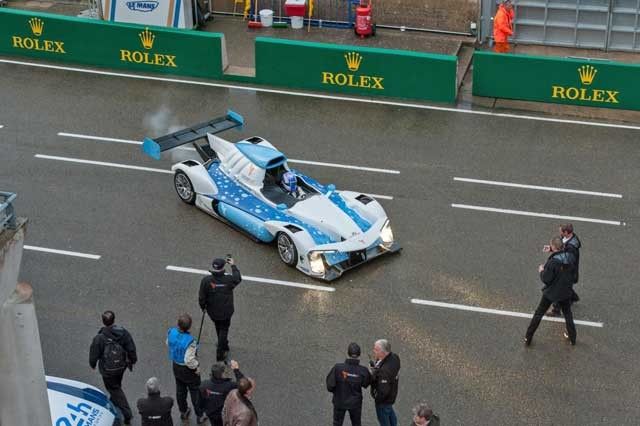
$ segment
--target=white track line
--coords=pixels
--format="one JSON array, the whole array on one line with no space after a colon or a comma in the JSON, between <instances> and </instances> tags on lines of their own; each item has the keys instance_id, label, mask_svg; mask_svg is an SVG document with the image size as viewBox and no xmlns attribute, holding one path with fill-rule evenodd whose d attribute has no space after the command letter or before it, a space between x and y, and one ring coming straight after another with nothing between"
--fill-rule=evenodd
<instances>
[{"instance_id":1,"label":"white track line","mask_svg":"<svg viewBox=\"0 0 640 426\"><path fill-rule=\"evenodd\" d=\"M293 159L287 159L288 162L295 163L320 166L349 169L374 172L390 174L400 174L400 171L396 170L388 169L377 168L358 166L349 165L334 163L320 162L303 160Z\"/></svg>"},{"instance_id":2,"label":"white track line","mask_svg":"<svg viewBox=\"0 0 640 426\"><path fill-rule=\"evenodd\" d=\"M368 193L369 194L365 194L377 199L393 200L394 198L393 196L389 196L376 194L372 194Z\"/></svg>"},{"instance_id":3,"label":"white track line","mask_svg":"<svg viewBox=\"0 0 640 426\"><path fill-rule=\"evenodd\" d=\"M279 94L311 98L335 100L371 104L394 106L426 110L444 111L476 115L489 116L547 122L582 125L590 126L636 130L640 130L639 126L562 119L525 115L463 109L452 107L442 107L419 104L340 96L271 89L257 87L192 80L177 79L97 70L93 69L70 67L12 60L0 59L0 63L3 63L33 67L85 73L90 74L102 75L144 80L168 82L180 84L225 88L257 92Z\"/></svg>"},{"instance_id":4,"label":"white track line","mask_svg":"<svg viewBox=\"0 0 640 426\"><path fill-rule=\"evenodd\" d=\"M454 304L418 299L411 299L412 304L425 305L446 308L492 314L524 318L532 318L533 314L522 313L518 312L500 310L483 308L465 305ZM604 323L599 322L595 322L578 320L574 320L575 324L580 325L602 328ZM548 321L565 323L564 318L552 317L545 316L541 319Z\"/></svg>"},{"instance_id":5,"label":"white track line","mask_svg":"<svg viewBox=\"0 0 640 426\"><path fill-rule=\"evenodd\" d=\"M521 184L506 182L465 178L455 177L452 180L461 182L474 183L489 185L509 187L528 189L547 191L569 193L584 195L588 195L613 198L624 198L621 194L610 193L589 191L578 190L562 188L542 186Z\"/></svg>"},{"instance_id":6,"label":"white track line","mask_svg":"<svg viewBox=\"0 0 640 426\"><path fill-rule=\"evenodd\" d=\"M400 174L400 171L396 170L359 166L340 164L336 163L320 162L292 159L288 159L287 162L294 163L305 164L329 167L350 169L391 174ZM71 133L63 132L59 132L57 136L81 139L120 143L138 145L142 145L141 141L105 137ZM195 151L195 149L190 147L178 147L187 150Z\"/></svg>"},{"instance_id":7,"label":"white track line","mask_svg":"<svg viewBox=\"0 0 640 426\"><path fill-rule=\"evenodd\" d=\"M99 255L97 255L77 252L40 247L36 246L24 245L23 248L27 250L50 253L64 255L89 259L96 260L100 259L102 257Z\"/></svg>"},{"instance_id":8,"label":"white track line","mask_svg":"<svg viewBox=\"0 0 640 426\"><path fill-rule=\"evenodd\" d=\"M625 223L618 221L586 218L584 217L567 216L552 214L532 212L495 208L460 204L451 204L451 207L456 208L481 211L510 214L516 215L537 217L575 221L596 223L620 226L621 225L626 225Z\"/></svg>"},{"instance_id":9,"label":"white track line","mask_svg":"<svg viewBox=\"0 0 640 426\"><path fill-rule=\"evenodd\" d=\"M262 283L278 285L283 286L300 288L310 290L329 292L335 292L335 288L322 286L299 283L287 281L276 280L272 279L249 276L243 274L242 277L243 281L257 282ZM168 265L166 270L196 274L201 275L208 275L209 271L197 269Z\"/></svg>"},{"instance_id":10,"label":"white track line","mask_svg":"<svg viewBox=\"0 0 640 426\"><path fill-rule=\"evenodd\" d=\"M34 157L42 159L71 162L75 163L95 165L136 170L169 174L173 174L174 172L170 170L153 168L117 163L95 161L68 157L53 156L40 154L36 154ZM373 194L366 194L376 198L388 200L393 200L392 196Z\"/></svg>"},{"instance_id":11,"label":"white track line","mask_svg":"<svg viewBox=\"0 0 640 426\"><path fill-rule=\"evenodd\" d=\"M124 139L97 136L80 134L60 132L56 135L63 137L73 138L87 140L92 140L104 142L109 142L120 143L125 144L138 145L138 146L144 144L141 141ZM196 151L195 148L181 146L176 148L182 150Z\"/></svg>"},{"instance_id":12,"label":"white track line","mask_svg":"<svg viewBox=\"0 0 640 426\"><path fill-rule=\"evenodd\" d=\"M110 142L129 144L136 145L142 145L142 141L124 139L105 137L89 135L71 133L63 132L58 132L57 135L63 137L74 138L88 140L92 140Z\"/></svg>"},{"instance_id":13,"label":"white track line","mask_svg":"<svg viewBox=\"0 0 640 426\"><path fill-rule=\"evenodd\" d=\"M77 163L94 165L129 169L142 171L146 171L169 174L173 174L174 172L170 170L153 168L138 166L116 163L95 161L91 160L87 160L67 157L53 156L48 155L36 154L35 156L36 158L53 160L70 162Z\"/></svg>"}]
</instances>

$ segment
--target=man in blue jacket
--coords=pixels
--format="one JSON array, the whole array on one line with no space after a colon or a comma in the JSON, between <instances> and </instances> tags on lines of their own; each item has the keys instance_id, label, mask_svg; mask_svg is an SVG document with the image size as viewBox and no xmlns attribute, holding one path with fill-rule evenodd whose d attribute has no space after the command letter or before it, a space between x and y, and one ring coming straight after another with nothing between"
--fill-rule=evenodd
<instances>
[{"instance_id":1,"label":"man in blue jacket","mask_svg":"<svg viewBox=\"0 0 640 426\"><path fill-rule=\"evenodd\" d=\"M183 314L178 318L177 327L173 327L169 329L166 343L168 347L169 357L172 362L173 371L176 383L176 399L182 420L188 420L191 411L187 403L187 393L190 393L191 401L197 416L197 423L202 425L206 420L206 416L204 416L200 405L199 396L200 377L199 372L199 362L197 358L197 343L194 337L189 333L192 323L192 317L188 314Z\"/></svg>"},{"instance_id":2,"label":"man in blue jacket","mask_svg":"<svg viewBox=\"0 0 640 426\"><path fill-rule=\"evenodd\" d=\"M576 259L574 254L570 251L565 251L561 237L554 237L550 243L550 248L551 254L545 264L539 266L540 279L544 283L543 294L539 304L534 314L526 333L524 341L526 346L530 345L534 334L547 310L552 304L557 302L560 306L565 319L567 332L563 335L574 346L576 342L576 330L572 315L571 306L572 288L575 278Z\"/></svg>"}]
</instances>

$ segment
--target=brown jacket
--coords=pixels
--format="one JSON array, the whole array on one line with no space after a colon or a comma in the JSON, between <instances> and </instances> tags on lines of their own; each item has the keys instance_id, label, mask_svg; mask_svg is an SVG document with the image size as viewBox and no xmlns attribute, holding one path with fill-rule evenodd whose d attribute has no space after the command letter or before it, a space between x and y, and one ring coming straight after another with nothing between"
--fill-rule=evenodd
<instances>
[{"instance_id":1,"label":"brown jacket","mask_svg":"<svg viewBox=\"0 0 640 426\"><path fill-rule=\"evenodd\" d=\"M223 423L224 426L258 426L257 418L253 411L241 400L237 389L229 393L225 401L222 413Z\"/></svg>"}]
</instances>

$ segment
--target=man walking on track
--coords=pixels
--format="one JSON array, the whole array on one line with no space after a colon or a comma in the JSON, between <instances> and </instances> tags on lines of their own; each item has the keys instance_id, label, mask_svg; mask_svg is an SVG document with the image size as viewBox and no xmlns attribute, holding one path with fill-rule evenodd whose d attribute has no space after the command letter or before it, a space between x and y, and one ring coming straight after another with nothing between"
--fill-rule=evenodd
<instances>
[{"instance_id":1,"label":"man walking on track","mask_svg":"<svg viewBox=\"0 0 640 426\"><path fill-rule=\"evenodd\" d=\"M199 387L201 383L199 369L199 362L197 358L197 343L193 336L189 333L192 323L191 315L183 314L178 318L177 327L170 328L168 332L166 342L168 349L176 384L176 400L179 408L181 420L188 420L191 410L188 406L187 399L188 392L191 397L191 401L197 417L197 424L203 424L206 420L206 416L204 416L199 397Z\"/></svg>"},{"instance_id":2,"label":"man walking on track","mask_svg":"<svg viewBox=\"0 0 640 426\"><path fill-rule=\"evenodd\" d=\"M211 275L202 279L199 294L199 304L201 309L206 310L209 316L215 325L218 340L216 358L217 361L225 361L228 355L229 350L228 335L232 316L234 312L234 299L233 292L235 288L242 280L240 272L236 266L233 258L229 254L225 260L218 258L213 260L212 264ZM232 275L227 275L224 270L227 263L231 266Z\"/></svg>"},{"instance_id":3,"label":"man walking on track","mask_svg":"<svg viewBox=\"0 0 640 426\"><path fill-rule=\"evenodd\" d=\"M131 371L133 366L137 361L136 347L131 335L125 328L115 325L115 315L113 311L105 311L102 315L103 326L93 340L90 349L90 368L95 369L97 363L106 389L109 393L112 403L119 408L123 415L125 425L130 425L133 415L122 387L122 381L124 373L127 367Z\"/></svg>"},{"instance_id":4,"label":"man walking on track","mask_svg":"<svg viewBox=\"0 0 640 426\"><path fill-rule=\"evenodd\" d=\"M554 237L550 243L550 248L551 254L545 264L539 266L540 279L545 285L543 289L543 294L525 335L525 345L530 346L533 336L541 321L545 313L552 303L558 302L561 308L565 319L567 332L563 335L574 346L576 342L576 330L572 315L571 306L572 286L574 281L576 263L575 256L570 252L564 250L564 246L560 237Z\"/></svg>"}]
</instances>

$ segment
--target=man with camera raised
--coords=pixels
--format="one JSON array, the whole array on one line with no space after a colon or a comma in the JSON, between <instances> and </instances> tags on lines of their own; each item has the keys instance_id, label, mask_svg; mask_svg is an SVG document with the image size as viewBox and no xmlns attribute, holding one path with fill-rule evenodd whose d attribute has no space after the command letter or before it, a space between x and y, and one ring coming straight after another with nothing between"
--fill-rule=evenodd
<instances>
[{"instance_id":1,"label":"man with camera raised","mask_svg":"<svg viewBox=\"0 0 640 426\"><path fill-rule=\"evenodd\" d=\"M233 291L242 280L240 272L236 266L234 260L231 255L227 255L226 259L215 258L212 263L211 275L202 279L199 292L199 304L202 310L206 310L209 316L215 325L218 340L216 358L217 361L225 361L229 351L228 334L230 326L231 318L234 312L234 302ZM225 274L225 264L229 264L231 268L231 274Z\"/></svg>"}]
</instances>

